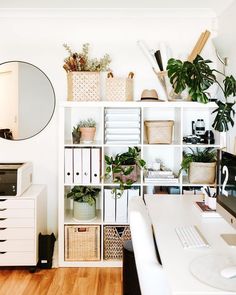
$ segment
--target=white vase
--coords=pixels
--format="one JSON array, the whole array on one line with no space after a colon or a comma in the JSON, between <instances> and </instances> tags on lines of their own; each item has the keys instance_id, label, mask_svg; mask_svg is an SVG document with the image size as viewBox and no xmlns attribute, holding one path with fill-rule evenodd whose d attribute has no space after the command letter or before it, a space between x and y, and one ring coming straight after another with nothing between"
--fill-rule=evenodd
<instances>
[{"instance_id":1,"label":"white vase","mask_svg":"<svg viewBox=\"0 0 236 295\"><path fill-rule=\"evenodd\" d=\"M96 216L96 205L95 203L92 205L89 204L84 202L78 202L74 201L73 204L73 215L75 219L82 220L90 220L95 218Z\"/></svg>"}]
</instances>

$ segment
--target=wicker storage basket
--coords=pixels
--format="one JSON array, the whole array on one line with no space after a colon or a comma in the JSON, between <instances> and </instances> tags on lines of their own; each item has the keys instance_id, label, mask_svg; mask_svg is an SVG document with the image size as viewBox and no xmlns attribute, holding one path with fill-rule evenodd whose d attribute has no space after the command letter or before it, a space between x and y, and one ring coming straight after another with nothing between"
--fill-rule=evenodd
<instances>
[{"instance_id":1,"label":"wicker storage basket","mask_svg":"<svg viewBox=\"0 0 236 295\"><path fill-rule=\"evenodd\" d=\"M173 129L174 121L170 120L160 121L154 120L156 121L146 121L144 122L146 129L147 140L149 144L171 144L172 140L172 133Z\"/></svg>"},{"instance_id":2,"label":"wicker storage basket","mask_svg":"<svg viewBox=\"0 0 236 295\"><path fill-rule=\"evenodd\" d=\"M215 182L216 168L216 164L215 162L211 163L192 162L190 163L189 176L189 182L195 184L212 184Z\"/></svg>"},{"instance_id":3,"label":"wicker storage basket","mask_svg":"<svg viewBox=\"0 0 236 295\"><path fill-rule=\"evenodd\" d=\"M130 72L127 78L121 77L114 77L112 73L108 73L108 75L106 79L106 85L105 89L106 93L106 100L111 101L132 101L133 99L133 78L134 74Z\"/></svg>"},{"instance_id":4,"label":"wicker storage basket","mask_svg":"<svg viewBox=\"0 0 236 295\"><path fill-rule=\"evenodd\" d=\"M68 88L68 100L71 101L99 101L100 99L100 73L98 72L70 72L67 74Z\"/></svg>"},{"instance_id":5,"label":"wicker storage basket","mask_svg":"<svg viewBox=\"0 0 236 295\"><path fill-rule=\"evenodd\" d=\"M66 225L65 228L65 261L95 261L100 260L100 226L74 225Z\"/></svg>"},{"instance_id":6,"label":"wicker storage basket","mask_svg":"<svg viewBox=\"0 0 236 295\"><path fill-rule=\"evenodd\" d=\"M124 242L131 239L131 234L129 226L104 226L104 260L120 260L122 259L123 247Z\"/></svg>"}]
</instances>

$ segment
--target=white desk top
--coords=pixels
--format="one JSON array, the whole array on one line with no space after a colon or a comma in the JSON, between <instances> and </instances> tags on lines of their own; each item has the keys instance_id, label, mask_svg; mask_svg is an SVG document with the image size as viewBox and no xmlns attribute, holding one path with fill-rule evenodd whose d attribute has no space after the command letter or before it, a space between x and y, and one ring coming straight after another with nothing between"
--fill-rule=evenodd
<instances>
[{"instance_id":1,"label":"white desk top","mask_svg":"<svg viewBox=\"0 0 236 295\"><path fill-rule=\"evenodd\" d=\"M210 218L202 217L193 202L197 200L201 200L201 197L188 195L145 195L145 200L154 229L157 244L163 266L167 274L172 291L174 295L184 295L197 294L206 295L213 294L221 295L236 294L236 292L228 292L211 287L201 282L191 274L189 268L192 261L196 258L206 255L215 254L232 255L236 256L236 247L231 247L227 245L219 235L223 233L236 233L234 229L222 218ZM175 227L183 225L196 225L207 240L212 248L196 249L184 249L175 232Z\"/></svg>"}]
</instances>

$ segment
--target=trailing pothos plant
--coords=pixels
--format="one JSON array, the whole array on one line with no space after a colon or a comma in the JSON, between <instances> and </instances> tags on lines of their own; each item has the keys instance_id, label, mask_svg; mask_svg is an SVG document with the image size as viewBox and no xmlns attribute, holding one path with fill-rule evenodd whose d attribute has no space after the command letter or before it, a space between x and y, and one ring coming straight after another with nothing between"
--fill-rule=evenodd
<instances>
[{"instance_id":1,"label":"trailing pothos plant","mask_svg":"<svg viewBox=\"0 0 236 295\"><path fill-rule=\"evenodd\" d=\"M217 109L212 112L216 114L212 127L220 132L229 130L229 123L233 128L234 122L233 118L235 114L233 107L236 102L228 102L228 97L232 96L236 96L236 82L235 78L231 75L227 76L223 73L215 69L211 69L209 65L212 61L208 60L204 60L201 56L197 55L193 62L177 60L173 58L169 59L167 67L167 73L173 88L176 94L179 94L186 89L188 89L189 94L192 100L193 101L197 101L201 103L207 103L209 100L209 96L207 92L208 88L215 83L218 84L222 91L223 92L225 101L216 100L216 104L218 105ZM215 73L218 73L224 76L223 85L217 80Z\"/></svg>"},{"instance_id":2,"label":"trailing pothos plant","mask_svg":"<svg viewBox=\"0 0 236 295\"><path fill-rule=\"evenodd\" d=\"M113 176L113 182L119 184L118 190L121 191L116 193L117 196L121 196L123 193L125 189L129 189L135 181L131 176L136 166L140 169L146 169L146 162L142 159L141 158L140 152L141 152L140 148L136 147L129 147L127 152L118 154L114 157L106 155L105 156L106 169L105 172L105 179L109 179ZM114 193L116 192L116 188L113 188L112 192Z\"/></svg>"}]
</instances>

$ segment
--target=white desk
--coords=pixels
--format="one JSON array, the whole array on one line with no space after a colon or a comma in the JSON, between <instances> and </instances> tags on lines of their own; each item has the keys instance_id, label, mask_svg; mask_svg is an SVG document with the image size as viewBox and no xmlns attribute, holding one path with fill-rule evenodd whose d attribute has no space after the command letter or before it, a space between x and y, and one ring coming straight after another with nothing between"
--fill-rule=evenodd
<instances>
[{"instance_id":1,"label":"white desk","mask_svg":"<svg viewBox=\"0 0 236 295\"><path fill-rule=\"evenodd\" d=\"M198 209L193 205L193 201L200 200L199 196L184 195L180 196L174 195L145 195L145 200L154 229L157 244L163 266L167 274L173 295L189 295L193 294L210 295L221 295L236 294L236 292L228 292L211 287L201 282L192 275L189 269L190 263L196 258L204 255L213 254L236 255L236 248L227 246L220 236L223 233L236 233L234 229L221 218L208 218L200 216ZM212 247L205 249L184 249L175 232L175 226L190 225L196 225Z\"/></svg>"}]
</instances>

